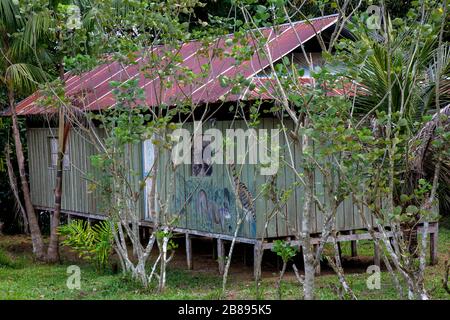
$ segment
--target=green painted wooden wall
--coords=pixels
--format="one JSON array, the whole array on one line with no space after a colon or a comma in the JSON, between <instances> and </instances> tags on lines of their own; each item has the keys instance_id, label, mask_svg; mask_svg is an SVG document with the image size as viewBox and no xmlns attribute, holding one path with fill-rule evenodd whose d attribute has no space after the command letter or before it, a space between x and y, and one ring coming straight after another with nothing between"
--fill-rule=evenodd
<instances>
[{"instance_id":1,"label":"green painted wooden wall","mask_svg":"<svg viewBox=\"0 0 450 320\"><path fill-rule=\"evenodd\" d=\"M88 186L87 173L95 174L95 170L90 163L90 157L98 152L87 136L75 128L70 131L68 143L68 154L70 167L63 171L63 185L62 210L87 214L102 214L101 209L101 203L98 191L88 192ZM49 139L57 134L57 128L28 128L27 133L30 185L31 195L33 204L37 207L52 209L54 206L54 192L56 169L50 166L50 144ZM136 145L133 149L132 153L134 166L139 169L142 164L142 149L140 145ZM140 210L143 214L143 199L139 204Z\"/></svg>"},{"instance_id":2,"label":"green painted wooden wall","mask_svg":"<svg viewBox=\"0 0 450 320\"><path fill-rule=\"evenodd\" d=\"M157 189L163 203L168 203L171 216L179 216L177 226L184 228L213 233L230 235L234 233L237 220L237 207L231 178L227 165L212 164L212 176L204 177L193 177L191 164L179 165L174 173L170 168L170 153L165 152L160 155L159 164L162 174L158 174ZM69 170L64 170L62 209L66 211L100 214L100 201L97 192L88 193L88 182L85 177L85 172L93 172L89 158L97 152L85 135L73 129L70 134L68 147L71 166ZM54 202L55 169L49 167L50 161L49 139L57 130L45 128L28 128L29 165L32 200L35 206L52 209ZM264 228L268 213L273 209L273 204L260 195L255 201L257 217L255 225L250 221L244 221L238 235L246 238L265 237L284 237L293 235L292 229L297 229L301 226L304 197L303 188L299 185L294 190L282 214L274 217L268 223L267 232ZM351 200L347 200L339 207L337 219L338 231L365 228ZM260 174L260 169L258 165L244 164L242 168L241 180L255 197L261 192L261 187L269 177ZM296 163L301 161L297 147L292 142L286 143L283 134L280 134L280 155L288 160L291 153ZM283 166L278 174L276 182L279 188L292 185L296 179L291 170ZM247 128L245 121L216 121L213 126L223 132L230 128ZM143 159L142 144L134 145L132 154L134 166L142 170ZM313 232L320 232L323 222L323 218L318 209L314 208ZM275 129L279 127L278 119L266 118L261 120L260 128ZM328 197L323 192L322 177L316 172L316 188L320 197ZM141 217L144 217L144 199L141 199L140 205ZM204 131L214 124L207 122L203 126ZM292 123L287 122L285 126L292 127ZM192 130L192 123L185 126ZM164 198L168 194L172 195L170 199Z\"/></svg>"},{"instance_id":3,"label":"green painted wooden wall","mask_svg":"<svg viewBox=\"0 0 450 320\"><path fill-rule=\"evenodd\" d=\"M233 184L227 165L212 164L212 176L197 177L192 175L192 165L179 165L174 173L170 169L170 156L167 152L160 157L159 167L164 169L164 174L160 175L157 183L159 194L163 202L167 200L164 195L171 194L172 198L168 201L170 211L179 217L178 223L179 227L207 232L232 235L234 233L238 215L243 213L236 206L236 202ZM260 165L242 164L241 178L255 198L255 207L257 215L256 225L252 225L252 221L244 221L238 235L245 238L265 237L269 238L293 236L293 229L297 230L301 227L304 193L300 183L295 187L293 192L282 212L269 219L269 215L273 209L273 203L260 195L262 185L269 180L269 176L260 175ZM337 226L339 231L353 230L365 227L360 218L358 213L351 200L347 199L338 209ZM286 142L284 135L280 133L280 156L290 161L291 154L295 163L301 161L298 148L292 141ZM278 173L276 182L279 189L287 188L297 182L292 170L286 166L281 166ZM247 125L243 120L237 121L216 121L213 127L225 133L227 128L246 129ZM320 232L323 225L323 217L318 208L314 206L313 232ZM278 119L266 118L261 120L259 128L270 129L279 129ZM322 175L317 171L315 175L317 189L319 197L325 198ZM203 127L203 132L212 127L211 122L204 122ZM193 125L188 123L184 127L192 131ZM292 122L286 122L285 126L293 128ZM366 218L371 219L371 215L367 211ZM269 222L266 231L265 226L267 219Z\"/></svg>"}]
</instances>

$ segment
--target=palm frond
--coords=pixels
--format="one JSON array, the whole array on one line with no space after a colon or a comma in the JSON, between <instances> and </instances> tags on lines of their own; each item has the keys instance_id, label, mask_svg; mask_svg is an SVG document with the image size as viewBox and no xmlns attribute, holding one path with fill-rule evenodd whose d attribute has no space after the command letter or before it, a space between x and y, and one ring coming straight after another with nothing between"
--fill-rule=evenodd
<instances>
[{"instance_id":1,"label":"palm frond","mask_svg":"<svg viewBox=\"0 0 450 320\"><path fill-rule=\"evenodd\" d=\"M437 80L439 80L440 107L442 108L450 102L450 47L447 42L440 47L434 50L430 65L428 66L427 73L427 81L424 89L423 100L428 109L435 108L436 88Z\"/></svg>"},{"instance_id":2,"label":"palm frond","mask_svg":"<svg viewBox=\"0 0 450 320\"><path fill-rule=\"evenodd\" d=\"M368 32L360 32L355 35L356 40L362 43L368 49L365 60L358 71L359 78L355 80L362 86L364 93L356 98L356 110L364 114L379 104L377 111L387 111L388 105L387 95L390 94L392 98L392 112L403 110L406 118L412 122L420 118L428 109L428 105L423 104L424 86L433 80L425 76L426 72L434 58L435 54L436 39L431 39L419 44L411 42L414 37L411 30L396 33L390 30L391 44L389 48L379 39Z\"/></svg>"},{"instance_id":3,"label":"palm frond","mask_svg":"<svg viewBox=\"0 0 450 320\"><path fill-rule=\"evenodd\" d=\"M19 7L15 4L13 0L0 0L0 29L3 29L8 32L13 32L17 30L23 26L23 20L19 14Z\"/></svg>"},{"instance_id":4,"label":"palm frond","mask_svg":"<svg viewBox=\"0 0 450 320\"><path fill-rule=\"evenodd\" d=\"M33 13L27 20L24 28L22 40L19 43L17 50L20 50L20 52L28 52L37 48L39 41L44 40L50 39L54 37L55 23L53 19L51 18L51 14L49 10L46 9L39 12Z\"/></svg>"},{"instance_id":5,"label":"palm frond","mask_svg":"<svg viewBox=\"0 0 450 320\"><path fill-rule=\"evenodd\" d=\"M30 92L34 90L39 82L43 82L46 78L45 72L41 69L37 67L30 64L24 63L16 63L8 66L5 72L5 76L6 82L12 85L15 91L24 92Z\"/></svg>"}]
</instances>

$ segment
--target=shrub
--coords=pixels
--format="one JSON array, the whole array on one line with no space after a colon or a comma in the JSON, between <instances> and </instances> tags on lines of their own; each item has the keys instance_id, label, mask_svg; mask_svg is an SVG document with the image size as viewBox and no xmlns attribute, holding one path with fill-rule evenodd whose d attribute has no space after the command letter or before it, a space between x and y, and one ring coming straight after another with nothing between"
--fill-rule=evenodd
<instances>
[{"instance_id":1,"label":"shrub","mask_svg":"<svg viewBox=\"0 0 450 320\"><path fill-rule=\"evenodd\" d=\"M98 272L104 272L107 266L113 247L113 235L110 221L103 221L92 226L86 221L76 220L68 224L62 226L58 229L60 234L66 238L62 241L62 244L70 247L79 254L79 257L91 262L93 262Z\"/></svg>"}]
</instances>

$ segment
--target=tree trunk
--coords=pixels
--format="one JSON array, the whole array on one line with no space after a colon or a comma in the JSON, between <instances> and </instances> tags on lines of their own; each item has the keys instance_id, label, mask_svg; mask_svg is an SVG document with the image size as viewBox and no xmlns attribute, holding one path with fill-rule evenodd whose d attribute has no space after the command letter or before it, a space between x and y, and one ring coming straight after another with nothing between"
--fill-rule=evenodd
<instances>
[{"instance_id":1,"label":"tree trunk","mask_svg":"<svg viewBox=\"0 0 450 320\"><path fill-rule=\"evenodd\" d=\"M315 261L312 253L308 253L310 254L304 254L304 268L305 272L304 289L304 299L307 300L313 300L314 298L314 292L315 272L315 268L314 263Z\"/></svg>"},{"instance_id":2,"label":"tree trunk","mask_svg":"<svg viewBox=\"0 0 450 320\"><path fill-rule=\"evenodd\" d=\"M311 228L314 202L313 204L314 187L315 179L313 170L309 159L305 155L311 142L307 135L302 135L301 155L304 159L306 164L304 170L305 182L306 184L304 188L305 196L303 211L303 219L301 229L301 237L303 248L304 265L305 277L303 290L304 292L304 300L314 300L314 295L315 276L316 262L320 264L320 261L316 261L315 256L311 242ZM308 118L305 116L304 127L308 127Z\"/></svg>"},{"instance_id":3,"label":"tree trunk","mask_svg":"<svg viewBox=\"0 0 450 320\"><path fill-rule=\"evenodd\" d=\"M304 267L305 272L304 291L304 300L314 300L314 289L315 275L316 263L315 254L313 250L313 246L311 243L311 224L313 205L313 193L314 177L313 173L309 168L305 168L304 171L306 183L305 189L305 193L304 214L302 224L302 241L303 245Z\"/></svg>"},{"instance_id":4,"label":"tree trunk","mask_svg":"<svg viewBox=\"0 0 450 320\"><path fill-rule=\"evenodd\" d=\"M40 260L45 260L44 245L42 235L39 228L38 222L32 202L25 168L25 159L23 151L23 148L20 137L20 133L14 100L14 93L10 87L8 93L9 102L12 118L12 126L16 152L16 156L18 164L21 187L23 193L25 208L27 215L33 248L33 252L36 258Z\"/></svg>"},{"instance_id":5,"label":"tree trunk","mask_svg":"<svg viewBox=\"0 0 450 320\"><path fill-rule=\"evenodd\" d=\"M54 263L60 261L59 250L59 240L58 229L60 221L62 194L63 168L64 155L66 148L66 144L70 127L69 125L65 125L64 110L61 106L59 109L58 134L58 149L57 168L55 186L54 194L55 198L54 210L51 221L50 234L50 239L47 254L47 261ZM60 79L64 86L64 67L61 62L59 65L59 73Z\"/></svg>"},{"instance_id":6,"label":"tree trunk","mask_svg":"<svg viewBox=\"0 0 450 320\"><path fill-rule=\"evenodd\" d=\"M53 215L51 220L50 239L47 254L47 260L52 263L60 261L59 252L59 240L58 229L60 221L62 194L63 167L64 163L64 154L66 149L67 141L70 129L70 124L64 124L64 113L61 108L59 111L58 146L58 151L57 168L55 188L54 195L55 193L55 203Z\"/></svg>"}]
</instances>

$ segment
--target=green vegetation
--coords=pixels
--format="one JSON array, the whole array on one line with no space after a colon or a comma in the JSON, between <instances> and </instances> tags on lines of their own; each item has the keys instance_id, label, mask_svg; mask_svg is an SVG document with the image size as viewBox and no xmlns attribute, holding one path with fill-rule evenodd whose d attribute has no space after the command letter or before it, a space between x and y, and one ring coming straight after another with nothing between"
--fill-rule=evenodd
<instances>
[{"instance_id":1,"label":"green vegetation","mask_svg":"<svg viewBox=\"0 0 450 320\"><path fill-rule=\"evenodd\" d=\"M107 221L102 221L92 226L85 220L76 220L59 228L59 233L66 238L61 243L71 248L77 252L80 258L93 262L98 272L104 271L108 265L109 259L113 249L113 236L111 223Z\"/></svg>"},{"instance_id":2,"label":"green vegetation","mask_svg":"<svg viewBox=\"0 0 450 320\"><path fill-rule=\"evenodd\" d=\"M0 248L0 268L3 268L14 267L15 264L14 263L7 253L5 253L5 251Z\"/></svg>"},{"instance_id":3,"label":"green vegetation","mask_svg":"<svg viewBox=\"0 0 450 320\"><path fill-rule=\"evenodd\" d=\"M64 256L64 262L60 265L35 264L28 250L20 250L24 245L29 243L25 237L0 237L0 299L145 299L218 299L221 293L220 289L222 280L215 269L187 271L182 264L169 268L167 274L167 287L164 293L157 293L154 287L144 289L136 282L120 274L106 273L99 275L94 267L87 264L83 261L78 261ZM388 273L383 272L381 276L381 290L368 290L366 286L367 276L364 265L347 272L346 276L349 284L359 299L398 299L397 292ZM426 271L426 286L433 299L450 299L449 295L442 287L441 281L444 274L444 260L449 258L450 238L450 230L441 226L439 236L439 265L428 267ZM231 274L229 283L227 299L255 299L257 295L251 275L251 269L247 269L245 273ZM338 299L334 289L338 284L337 276L324 271L324 275L317 278L317 299ZM301 290L290 268L281 284L283 292L283 299L299 299L301 295ZM276 283L277 279L277 273L272 275L264 274L260 289L259 298L264 299L275 299L277 295ZM69 290L66 286L67 275L66 271L67 265L78 264L81 268L81 290ZM370 257L374 246L368 241L359 241L358 246L358 252L360 256ZM16 268L4 267L1 261L6 254L12 257L8 259ZM342 248L344 256L349 254L349 245L345 244ZM444 226L449 221L442 221Z\"/></svg>"}]
</instances>

